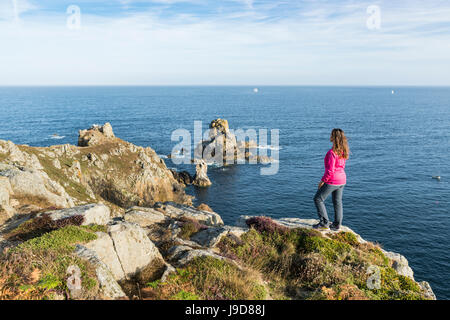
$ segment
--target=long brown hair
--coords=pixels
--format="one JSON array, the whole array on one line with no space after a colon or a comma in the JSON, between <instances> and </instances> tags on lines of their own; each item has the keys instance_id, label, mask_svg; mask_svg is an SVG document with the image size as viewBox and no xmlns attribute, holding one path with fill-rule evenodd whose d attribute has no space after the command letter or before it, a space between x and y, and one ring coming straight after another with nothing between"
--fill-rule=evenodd
<instances>
[{"instance_id":1,"label":"long brown hair","mask_svg":"<svg viewBox=\"0 0 450 320\"><path fill-rule=\"evenodd\" d=\"M333 150L335 154L342 158L347 159L349 158L349 155L350 151L347 139L343 130L338 128L336 128L332 130L330 139L333 144Z\"/></svg>"}]
</instances>

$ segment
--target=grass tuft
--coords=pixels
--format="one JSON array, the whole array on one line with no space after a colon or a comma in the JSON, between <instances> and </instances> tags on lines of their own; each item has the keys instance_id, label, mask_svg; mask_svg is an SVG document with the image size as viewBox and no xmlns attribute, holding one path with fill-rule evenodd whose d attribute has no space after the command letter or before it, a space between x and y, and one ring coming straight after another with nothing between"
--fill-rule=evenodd
<instances>
[{"instance_id":1,"label":"grass tuft","mask_svg":"<svg viewBox=\"0 0 450 320\"><path fill-rule=\"evenodd\" d=\"M194 259L184 268L178 269L177 272L169 276L166 282L157 281L148 283L145 289L145 298L150 299L164 300L168 299L183 300L260 300L265 298L267 294L264 286L256 274L250 270L242 270L232 263L210 257L199 257Z\"/></svg>"}]
</instances>

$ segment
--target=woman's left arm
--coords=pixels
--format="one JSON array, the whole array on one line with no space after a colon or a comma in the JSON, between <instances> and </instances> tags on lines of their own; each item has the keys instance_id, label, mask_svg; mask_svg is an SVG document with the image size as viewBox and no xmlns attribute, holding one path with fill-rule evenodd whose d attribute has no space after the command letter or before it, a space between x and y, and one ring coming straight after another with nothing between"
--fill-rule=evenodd
<instances>
[{"instance_id":1,"label":"woman's left arm","mask_svg":"<svg viewBox=\"0 0 450 320\"><path fill-rule=\"evenodd\" d=\"M326 183L331 179L335 171L335 157L333 152L331 151L329 151L326 156L325 159L325 172L321 180L321 182ZM319 188L321 187L320 185Z\"/></svg>"}]
</instances>

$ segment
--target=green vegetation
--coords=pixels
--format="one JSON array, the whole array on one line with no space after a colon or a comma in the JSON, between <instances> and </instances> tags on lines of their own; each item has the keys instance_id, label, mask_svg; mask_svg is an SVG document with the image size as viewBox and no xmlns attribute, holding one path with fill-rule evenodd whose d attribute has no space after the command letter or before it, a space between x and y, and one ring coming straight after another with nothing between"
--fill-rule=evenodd
<instances>
[{"instance_id":1,"label":"green vegetation","mask_svg":"<svg viewBox=\"0 0 450 320\"><path fill-rule=\"evenodd\" d=\"M73 225L68 225L59 229L44 233L28 240L16 247L0 255L0 300L5 299L53 299L57 297L63 297L68 293L67 280L69 276L67 272L68 267L74 265L80 267L82 286L82 295L76 298L85 299L99 297L99 290L94 267L87 262L74 255L73 251L75 244L88 242L97 238L94 232L98 228L94 226L84 227ZM34 224L31 222L21 228L27 231Z\"/></svg>"},{"instance_id":2,"label":"green vegetation","mask_svg":"<svg viewBox=\"0 0 450 320\"><path fill-rule=\"evenodd\" d=\"M94 225L81 226L81 228L82 228L89 231L94 232L102 232L106 233L108 228L106 225L96 225L92 224Z\"/></svg>"},{"instance_id":3,"label":"green vegetation","mask_svg":"<svg viewBox=\"0 0 450 320\"><path fill-rule=\"evenodd\" d=\"M80 226L83 222L85 218L81 215L77 215L69 217L55 221L51 218L49 214L45 213L39 216L31 215L31 219L23 223L13 230L9 232L6 236L9 240L15 240L24 241L41 236L42 235L51 231L59 229L65 226L71 225Z\"/></svg>"},{"instance_id":4,"label":"green vegetation","mask_svg":"<svg viewBox=\"0 0 450 320\"><path fill-rule=\"evenodd\" d=\"M37 286L41 288L48 289L54 289L62 285L62 283L60 279L54 275L52 274L47 274L38 282Z\"/></svg>"},{"instance_id":5,"label":"green vegetation","mask_svg":"<svg viewBox=\"0 0 450 320\"><path fill-rule=\"evenodd\" d=\"M293 229L272 226L273 222L264 217L264 221L250 221L251 227L254 222L255 226L238 241L226 237L221 240L219 247L223 255L234 259L239 263L261 272L269 282L270 295L282 298L313 299L424 299L421 289L415 282L408 278L397 274L378 246L370 243L361 244L353 233L342 232L325 236L316 231L301 228ZM370 275L367 271L370 266L376 266L380 271L381 285L379 290L368 288L367 281Z\"/></svg>"},{"instance_id":6,"label":"green vegetation","mask_svg":"<svg viewBox=\"0 0 450 320\"><path fill-rule=\"evenodd\" d=\"M28 248L32 250L49 249L74 249L74 244L88 242L97 238L95 234L86 230L85 228L81 228L76 226L68 226L45 234L39 237L28 240L18 246L18 250Z\"/></svg>"},{"instance_id":7,"label":"green vegetation","mask_svg":"<svg viewBox=\"0 0 450 320\"><path fill-rule=\"evenodd\" d=\"M210 300L215 299L231 299L229 300L242 299L257 300L266 298L267 292L256 273L250 270L240 270L237 266L230 262L216 259L211 257L199 257L194 259L184 268L178 269L176 273L170 275L166 282L157 281L148 283L145 291L147 299L156 299L160 300L173 299L191 300L204 299Z\"/></svg>"},{"instance_id":8,"label":"green vegetation","mask_svg":"<svg viewBox=\"0 0 450 320\"><path fill-rule=\"evenodd\" d=\"M189 292L187 292L182 290L176 294L170 298L172 299L170 300L199 300L199 297L196 295Z\"/></svg>"},{"instance_id":9,"label":"green vegetation","mask_svg":"<svg viewBox=\"0 0 450 320\"><path fill-rule=\"evenodd\" d=\"M181 231L179 235L180 238L184 239L188 239L192 236L198 232L207 228L208 227L198 222L197 220L185 217L183 217L179 220L181 223Z\"/></svg>"}]
</instances>

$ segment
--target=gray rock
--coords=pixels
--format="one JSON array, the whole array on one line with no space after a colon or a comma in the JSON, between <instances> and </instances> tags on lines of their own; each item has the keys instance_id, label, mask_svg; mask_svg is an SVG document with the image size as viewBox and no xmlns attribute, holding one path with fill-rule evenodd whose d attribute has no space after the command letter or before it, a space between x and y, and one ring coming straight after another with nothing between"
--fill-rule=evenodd
<instances>
[{"instance_id":1,"label":"gray rock","mask_svg":"<svg viewBox=\"0 0 450 320\"><path fill-rule=\"evenodd\" d=\"M112 273L115 280L121 280L125 278L125 273L119 260L116 252L114 246L114 244L111 238L108 234L101 232L97 232L96 234L98 238L95 240L90 242L85 245L87 248L95 252L100 260L107 265L109 269Z\"/></svg>"},{"instance_id":2,"label":"gray rock","mask_svg":"<svg viewBox=\"0 0 450 320\"><path fill-rule=\"evenodd\" d=\"M171 247L168 252L167 258L169 259L167 260L177 260L177 257L178 259L180 255L187 251L192 250L194 250L190 247L185 245L177 245L172 247Z\"/></svg>"},{"instance_id":3,"label":"gray rock","mask_svg":"<svg viewBox=\"0 0 450 320\"><path fill-rule=\"evenodd\" d=\"M45 212L47 214L54 220L58 220L78 215L83 215L84 219L83 225L97 224L98 225L105 225L109 223L111 219L110 213L110 209L106 205L100 204L89 204L87 205L79 206L71 208Z\"/></svg>"},{"instance_id":4,"label":"gray rock","mask_svg":"<svg viewBox=\"0 0 450 320\"><path fill-rule=\"evenodd\" d=\"M235 223L235 226L241 228L248 228L248 226L245 221L253 216L243 215L242 215L238 217Z\"/></svg>"},{"instance_id":5,"label":"gray rock","mask_svg":"<svg viewBox=\"0 0 450 320\"><path fill-rule=\"evenodd\" d=\"M8 141L0 140L0 153L7 155L8 155L8 160L10 160L10 162L23 164L26 160L26 156L12 141Z\"/></svg>"},{"instance_id":6,"label":"gray rock","mask_svg":"<svg viewBox=\"0 0 450 320\"><path fill-rule=\"evenodd\" d=\"M193 249L187 246L175 246L170 249L168 253L169 255L169 259L178 267L182 267L189 263L192 259L199 257L211 257L216 259L223 260L224 258L216 254L210 250L197 249Z\"/></svg>"},{"instance_id":7,"label":"gray rock","mask_svg":"<svg viewBox=\"0 0 450 320\"><path fill-rule=\"evenodd\" d=\"M187 246L196 249L201 249L202 247L201 245L196 242L189 240L183 239L178 237L174 237L173 239L176 244L181 245Z\"/></svg>"},{"instance_id":8,"label":"gray rock","mask_svg":"<svg viewBox=\"0 0 450 320\"><path fill-rule=\"evenodd\" d=\"M192 249L194 250L187 251L182 254L179 258L176 263L177 266L182 267L189 263L192 260L198 257L209 257L221 260L225 259L223 257L218 255L211 251L202 250L198 249Z\"/></svg>"},{"instance_id":9,"label":"gray rock","mask_svg":"<svg viewBox=\"0 0 450 320\"><path fill-rule=\"evenodd\" d=\"M8 247L9 245L9 241L5 240L0 234L0 253L2 253L4 249Z\"/></svg>"},{"instance_id":10,"label":"gray rock","mask_svg":"<svg viewBox=\"0 0 450 320\"><path fill-rule=\"evenodd\" d=\"M14 210L11 206L10 203L10 197L13 193L10 183L8 179L8 178L0 176L0 223L1 223L5 220L12 217ZM4 216L3 220L2 217L2 212Z\"/></svg>"},{"instance_id":11,"label":"gray rock","mask_svg":"<svg viewBox=\"0 0 450 320\"><path fill-rule=\"evenodd\" d=\"M113 299L117 299L122 298L127 296L122 289L115 279L112 273L106 264L101 261L96 252L85 247L81 245L77 245L75 251L75 252L79 257L88 261L95 266L96 274L99 284L101 290L103 294L106 298Z\"/></svg>"},{"instance_id":12,"label":"gray rock","mask_svg":"<svg viewBox=\"0 0 450 320\"><path fill-rule=\"evenodd\" d=\"M163 282L165 282L167 280L169 275L176 272L176 269L172 266L170 264L166 263L166 268L160 280Z\"/></svg>"},{"instance_id":13,"label":"gray rock","mask_svg":"<svg viewBox=\"0 0 450 320\"><path fill-rule=\"evenodd\" d=\"M9 180L6 177L0 176L0 205L9 205L9 201L10 195L14 194L13 193Z\"/></svg>"},{"instance_id":14,"label":"gray rock","mask_svg":"<svg viewBox=\"0 0 450 320\"><path fill-rule=\"evenodd\" d=\"M425 297L431 300L436 300L436 297L429 283L425 281L421 281L423 282L418 282L419 287L420 286L424 293Z\"/></svg>"},{"instance_id":15,"label":"gray rock","mask_svg":"<svg viewBox=\"0 0 450 320\"><path fill-rule=\"evenodd\" d=\"M126 222L122 222L109 226L108 232L113 242L116 253L126 277L133 276L155 260L164 261L158 249L148 237L143 229L139 225Z\"/></svg>"},{"instance_id":16,"label":"gray rock","mask_svg":"<svg viewBox=\"0 0 450 320\"><path fill-rule=\"evenodd\" d=\"M166 219L165 215L160 212L156 210L151 208L146 208L134 207L125 213L124 217L125 221L135 223L142 227L147 227L152 225L156 223L160 223L165 221Z\"/></svg>"},{"instance_id":17,"label":"gray rock","mask_svg":"<svg viewBox=\"0 0 450 320\"><path fill-rule=\"evenodd\" d=\"M193 207L182 205L171 202L168 202L161 207L164 209L164 214L169 217L178 219L182 217L186 217L194 219L206 225L211 226L223 226L223 221L219 214L213 212L198 210Z\"/></svg>"},{"instance_id":18,"label":"gray rock","mask_svg":"<svg viewBox=\"0 0 450 320\"><path fill-rule=\"evenodd\" d=\"M60 162L56 157L52 162L53 166L58 169L61 169L62 168Z\"/></svg>"},{"instance_id":19,"label":"gray rock","mask_svg":"<svg viewBox=\"0 0 450 320\"><path fill-rule=\"evenodd\" d=\"M181 231L181 223L178 221L172 221L167 228L171 233L171 237L173 238L177 238Z\"/></svg>"},{"instance_id":20,"label":"gray rock","mask_svg":"<svg viewBox=\"0 0 450 320\"><path fill-rule=\"evenodd\" d=\"M35 154L29 154L26 152L22 152L19 147L12 142L8 141L0 140L0 154L5 154L6 156L5 162L8 163L17 165L30 168L28 169L42 170L43 168L39 160Z\"/></svg>"},{"instance_id":21,"label":"gray rock","mask_svg":"<svg viewBox=\"0 0 450 320\"><path fill-rule=\"evenodd\" d=\"M392 260L392 268L399 274L408 277L413 280L414 280L414 275L413 271L410 267L407 259L402 255L398 253L387 251L386 251L382 249L382 251L385 255L388 258Z\"/></svg>"},{"instance_id":22,"label":"gray rock","mask_svg":"<svg viewBox=\"0 0 450 320\"><path fill-rule=\"evenodd\" d=\"M193 183L192 184L199 187L208 187L212 184L210 180L207 175L207 166L206 162L202 159L197 162L196 167L196 172Z\"/></svg>"},{"instance_id":23,"label":"gray rock","mask_svg":"<svg viewBox=\"0 0 450 320\"><path fill-rule=\"evenodd\" d=\"M194 179L189 173L190 172L184 171L178 172L174 169L170 169L173 175L175 180L184 185L191 185Z\"/></svg>"},{"instance_id":24,"label":"gray rock","mask_svg":"<svg viewBox=\"0 0 450 320\"><path fill-rule=\"evenodd\" d=\"M201 245L201 246L210 248L214 247L219 243L222 238L223 237L227 235L229 231L226 228L222 227L213 227L206 229L199 232L195 234L191 237L191 240L196 242Z\"/></svg>"},{"instance_id":25,"label":"gray rock","mask_svg":"<svg viewBox=\"0 0 450 320\"><path fill-rule=\"evenodd\" d=\"M120 281L135 275L143 269L153 262L161 262L165 264L164 260L158 249L148 237L143 229L139 225L127 222L118 222L108 227L108 233L97 232L97 239L86 244L85 246L96 253L97 257L107 266L113 275L114 279Z\"/></svg>"},{"instance_id":26,"label":"gray rock","mask_svg":"<svg viewBox=\"0 0 450 320\"><path fill-rule=\"evenodd\" d=\"M101 127L101 131L105 136L110 138L115 136L113 132L113 130L111 124L108 122L107 122Z\"/></svg>"},{"instance_id":27,"label":"gray rock","mask_svg":"<svg viewBox=\"0 0 450 320\"><path fill-rule=\"evenodd\" d=\"M110 123L106 123L102 126L94 125L90 128L86 130L79 130L78 145L83 147L90 146L98 144L103 143L109 139L111 139L115 137Z\"/></svg>"},{"instance_id":28,"label":"gray rock","mask_svg":"<svg viewBox=\"0 0 450 320\"><path fill-rule=\"evenodd\" d=\"M247 227L242 227L228 226L223 227L228 231L227 236L232 238L236 240L239 240L243 234L244 234L250 229Z\"/></svg>"},{"instance_id":29,"label":"gray rock","mask_svg":"<svg viewBox=\"0 0 450 320\"><path fill-rule=\"evenodd\" d=\"M35 197L43 199L55 206L65 208L74 206L73 200L71 198L60 184L50 179L44 171L26 168L17 168L13 166L3 165L0 168L0 176L6 177L8 178L13 191L16 196L29 197Z\"/></svg>"}]
</instances>

